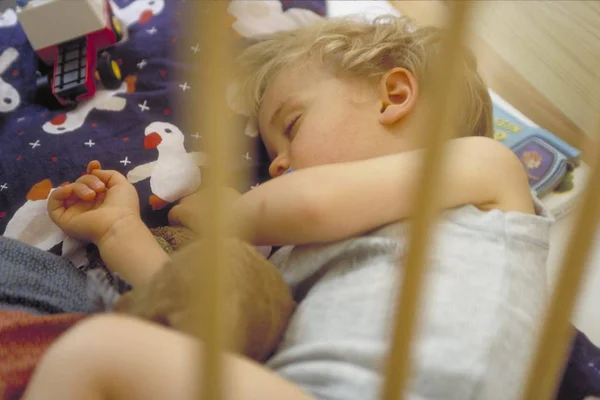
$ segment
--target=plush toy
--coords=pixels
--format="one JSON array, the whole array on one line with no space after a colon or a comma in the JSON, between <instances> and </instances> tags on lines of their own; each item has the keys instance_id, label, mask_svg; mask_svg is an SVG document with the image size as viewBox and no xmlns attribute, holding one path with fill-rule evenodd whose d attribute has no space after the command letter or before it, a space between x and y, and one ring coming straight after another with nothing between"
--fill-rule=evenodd
<instances>
[{"instance_id":1,"label":"plush toy","mask_svg":"<svg viewBox=\"0 0 600 400\"><path fill-rule=\"evenodd\" d=\"M191 315L195 291L199 289L192 284L195 274L208 266L202 264L203 245L196 234L183 226L167 226L151 229L159 244L172 258L146 285L133 288L118 276L109 273L98 254L92 254L87 273L90 278L88 290L98 312L111 311L127 314L164 325L186 333L195 333L188 322L193 318L197 324L199 315ZM225 311L231 324L225 328L227 332L232 332L242 341L228 350L243 354L260 362L264 361L275 349L296 305L290 290L277 270L256 247L235 239L228 239L225 244L226 261L223 267L228 290L226 296Z\"/></svg>"},{"instance_id":2,"label":"plush toy","mask_svg":"<svg viewBox=\"0 0 600 400\"><path fill-rule=\"evenodd\" d=\"M237 337L243 341L229 350L238 352L260 362L264 361L275 349L295 308L290 290L275 267L261 255L255 247L235 239L229 239L225 244L226 261L223 266L228 289L224 312L228 315L229 325L225 327L225 332L235 332ZM175 253L169 263L155 275L149 284L135 288L118 299L113 310L159 323L186 333L192 333L191 318L196 325L201 316L191 315L194 293L198 288L192 285L194 275L208 267L201 262L203 247L202 242L194 242Z\"/></svg>"}]
</instances>

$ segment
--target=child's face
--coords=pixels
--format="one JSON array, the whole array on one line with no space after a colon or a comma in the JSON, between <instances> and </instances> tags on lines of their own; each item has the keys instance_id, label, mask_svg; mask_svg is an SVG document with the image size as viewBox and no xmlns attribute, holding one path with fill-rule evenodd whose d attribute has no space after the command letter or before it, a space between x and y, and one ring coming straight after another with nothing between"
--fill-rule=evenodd
<instances>
[{"instance_id":1,"label":"child's face","mask_svg":"<svg viewBox=\"0 0 600 400\"><path fill-rule=\"evenodd\" d=\"M376 85L366 81L337 78L325 69L314 66L307 66L301 69L294 69L283 71L268 88L259 112L259 124L262 137L273 163L270 168L271 176L278 176L290 168L299 169L324 164L353 161L389 154L398 151L394 138L387 127L380 122L381 103Z\"/></svg>"}]
</instances>

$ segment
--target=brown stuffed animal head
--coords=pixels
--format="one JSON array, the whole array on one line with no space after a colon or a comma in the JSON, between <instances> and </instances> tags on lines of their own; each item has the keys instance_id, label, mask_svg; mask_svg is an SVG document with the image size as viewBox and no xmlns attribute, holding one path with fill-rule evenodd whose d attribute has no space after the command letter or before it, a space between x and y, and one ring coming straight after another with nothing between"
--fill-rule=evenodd
<instances>
[{"instance_id":1,"label":"brown stuffed animal head","mask_svg":"<svg viewBox=\"0 0 600 400\"><path fill-rule=\"evenodd\" d=\"M225 244L224 275L227 289L223 303L223 310L226 314L227 323L225 330L242 341L232 349L260 362L264 361L275 350L295 308L291 293L278 270L258 252L254 246L234 239L228 239ZM199 242L189 245L174 254L170 262L154 276L149 284L134 289L120 298L115 305L115 311L130 314L168 326L187 333L192 333L191 317L198 323L203 323L200 315L191 315L193 310L191 306L196 298L194 291L199 289L193 285L196 273L207 267L202 261L203 244Z\"/></svg>"}]
</instances>

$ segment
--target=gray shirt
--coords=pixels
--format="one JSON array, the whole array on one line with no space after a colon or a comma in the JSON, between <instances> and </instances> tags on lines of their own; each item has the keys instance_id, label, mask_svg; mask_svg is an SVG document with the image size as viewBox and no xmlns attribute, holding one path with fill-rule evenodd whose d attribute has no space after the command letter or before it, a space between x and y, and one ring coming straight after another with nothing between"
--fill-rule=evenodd
<instances>
[{"instance_id":1,"label":"gray shirt","mask_svg":"<svg viewBox=\"0 0 600 400\"><path fill-rule=\"evenodd\" d=\"M484 212L471 205L444 212L435 232L429 252L426 286L418 339L415 347L409 399L517 399L529 363L546 298L546 267L551 219L537 200L535 215L495 210ZM384 227L364 236L330 244L281 248L271 259L280 269L300 303L278 350L268 363L269 367L320 399L343 400L366 400L378 398L382 382L382 373L394 316L394 305L403 271L397 260L406 251L409 223L401 222Z\"/></svg>"}]
</instances>

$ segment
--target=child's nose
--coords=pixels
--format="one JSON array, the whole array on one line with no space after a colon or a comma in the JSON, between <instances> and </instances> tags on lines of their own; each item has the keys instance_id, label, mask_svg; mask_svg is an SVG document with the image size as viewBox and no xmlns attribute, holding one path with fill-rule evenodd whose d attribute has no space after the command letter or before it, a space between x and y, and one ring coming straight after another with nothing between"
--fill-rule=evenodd
<instances>
[{"instance_id":1,"label":"child's nose","mask_svg":"<svg viewBox=\"0 0 600 400\"><path fill-rule=\"evenodd\" d=\"M277 156L269 166L269 173L272 178L274 178L282 175L290 168L290 164L287 157L283 156Z\"/></svg>"}]
</instances>

